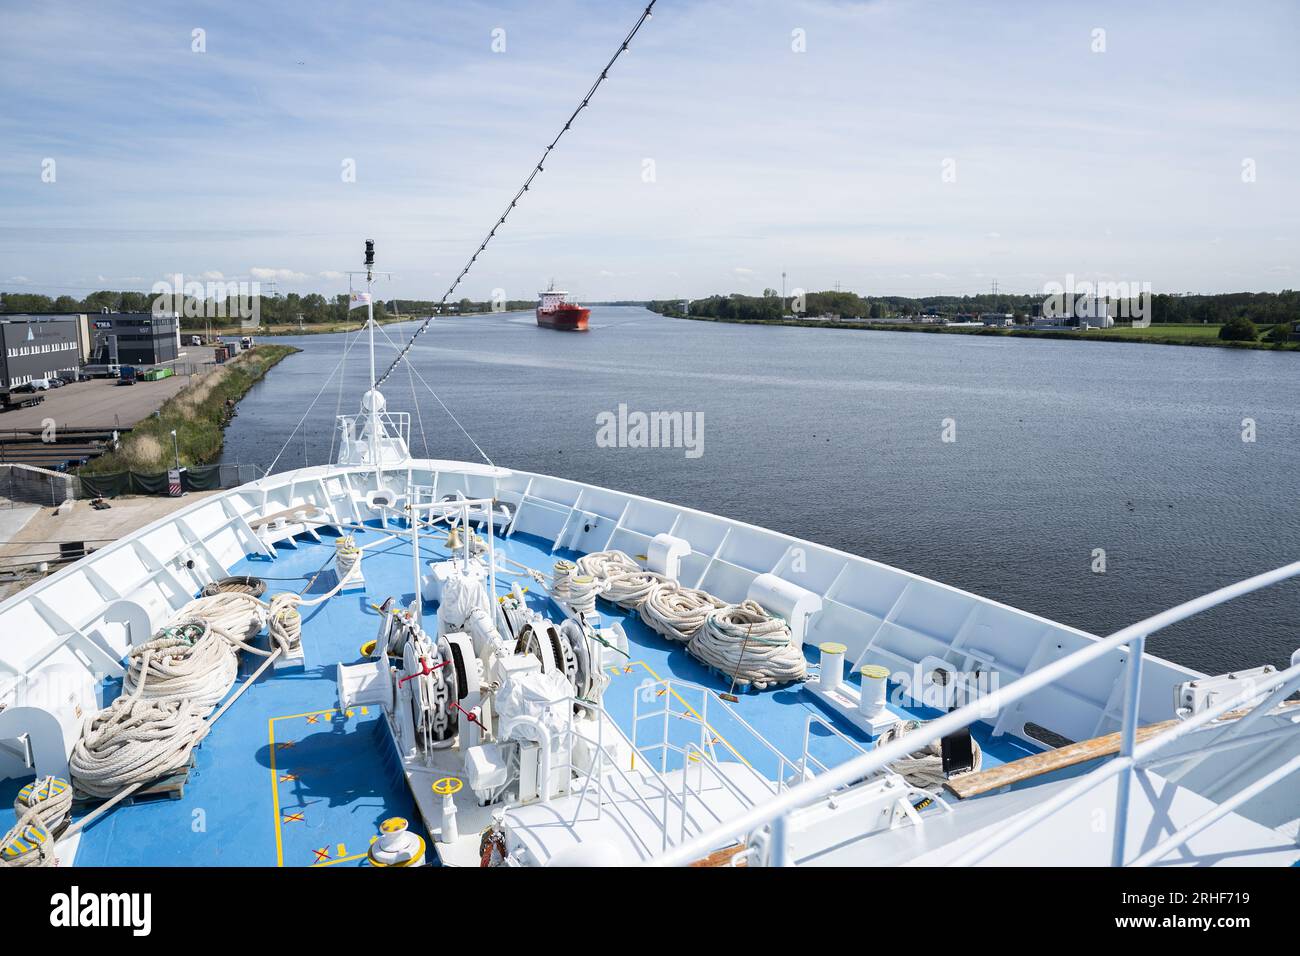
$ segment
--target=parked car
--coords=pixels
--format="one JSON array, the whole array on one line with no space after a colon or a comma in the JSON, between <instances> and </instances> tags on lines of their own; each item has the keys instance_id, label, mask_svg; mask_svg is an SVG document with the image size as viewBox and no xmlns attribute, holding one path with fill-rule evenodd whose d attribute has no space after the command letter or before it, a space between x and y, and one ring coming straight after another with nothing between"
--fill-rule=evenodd
<instances>
[{"instance_id":1,"label":"parked car","mask_svg":"<svg viewBox=\"0 0 1300 956\"><path fill-rule=\"evenodd\" d=\"M47 380L50 388L60 388L69 383L66 380L60 377L52 377Z\"/></svg>"},{"instance_id":2,"label":"parked car","mask_svg":"<svg viewBox=\"0 0 1300 956\"><path fill-rule=\"evenodd\" d=\"M10 391L14 393L33 393L37 391L37 388L31 382L14 387Z\"/></svg>"},{"instance_id":3,"label":"parked car","mask_svg":"<svg viewBox=\"0 0 1300 956\"><path fill-rule=\"evenodd\" d=\"M51 387L49 378L35 378L31 380L30 385L37 390L47 390Z\"/></svg>"}]
</instances>

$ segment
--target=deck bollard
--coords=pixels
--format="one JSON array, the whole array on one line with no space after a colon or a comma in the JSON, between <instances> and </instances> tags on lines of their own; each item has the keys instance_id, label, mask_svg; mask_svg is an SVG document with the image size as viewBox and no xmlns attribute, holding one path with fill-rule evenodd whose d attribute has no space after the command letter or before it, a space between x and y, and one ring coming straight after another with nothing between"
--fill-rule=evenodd
<instances>
[{"instance_id":1,"label":"deck bollard","mask_svg":"<svg viewBox=\"0 0 1300 956\"><path fill-rule=\"evenodd\" d=\"M889 670L881 665L865 665L860 669L861 681L861 693L859 711L863 716L869 719L876 717L886 709L886 687Z\"/></svg>"},{"instance_id":2,"label":"deck bollard","mask_svg":"<svg viewBox=\"0 0 1300 956\"><path fill-rule=\"evenodd\" d=\"M828 692L837 690L842 682L844 657L847 649L844 644L835 642L824 642L818 646L821 653L819 682L821 690Z\"/></svg>"}]
</instances>

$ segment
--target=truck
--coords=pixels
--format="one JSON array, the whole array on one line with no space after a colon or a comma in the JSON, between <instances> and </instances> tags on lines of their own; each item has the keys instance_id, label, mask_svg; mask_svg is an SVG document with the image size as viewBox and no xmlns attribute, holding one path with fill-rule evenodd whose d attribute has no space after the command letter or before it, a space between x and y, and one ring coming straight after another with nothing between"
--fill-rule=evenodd
<instances>
[{"instance_id":1,"label":"truck","mask_svg":"<svg viewBox=\"0 0 1300 956\"><path fill-rule=\"evenodd\" d=\"M0 392L0 410L7 411L20 408L38 405L44 402L45 397L36 390L22 387Z\"/></svg>"},{"instance_id":2,"label":"truck","mask_svg":"<svg viewBox=\"0 0 1300 956\"><path fill-rule=\"evenodd\" d=\"M133 386L136 382L137 378L137 369L133 366L124 365L120 367L119 377L117 384Z\"/></svg>"},{"instance_id":3,"label":"truck","mask_svg":"<svg viewBox=\"0 0 1300 956\"><path fill-rule=\"evenodd\" d=\"M251 349L254 344L253 336L243 336L240 340L240 344L241 350Z\"/></svg>"}]
</instances>

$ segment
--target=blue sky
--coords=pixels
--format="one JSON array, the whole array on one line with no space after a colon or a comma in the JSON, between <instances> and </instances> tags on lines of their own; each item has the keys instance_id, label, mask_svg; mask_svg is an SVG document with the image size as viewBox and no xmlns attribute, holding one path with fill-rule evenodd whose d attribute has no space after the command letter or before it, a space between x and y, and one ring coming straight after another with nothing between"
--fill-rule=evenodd
<instances>
[{"instance_id":1,"label":"blue sky","mask_svg":"<svg viewBox=\"0 0 1300 956\"><path fill-rule=\"evenodd\" d=\"M800 2L661 0L645 28L464 285L467 296L527 298L551 276L586 300L704 294L787 286L912 295L1002 290L1033 291L1066 278L1150 282L1157 292L1294 289L1300 269L1300 5L1293 3ZM345 292L364 237L376 239L382 267L395 273L378 295L438 298L644 4L614 0L534 3L327 2L118 4L110 2L14 4L1 11L0 289L83 295L94 288L144 288L165 275L277 279L279 291ZM506 52L492 52L493 29L505 29ZM205 30L206 52L192 52L192 30ZM356 160L356 182L342 182L343 160ZM54 159L55 182L42 182L44 160ZM1105 30L1105 52L1094 52L1096 29ZM803 30L805 52L794 51L793 30Z\"/></svg>"}]
</instances>

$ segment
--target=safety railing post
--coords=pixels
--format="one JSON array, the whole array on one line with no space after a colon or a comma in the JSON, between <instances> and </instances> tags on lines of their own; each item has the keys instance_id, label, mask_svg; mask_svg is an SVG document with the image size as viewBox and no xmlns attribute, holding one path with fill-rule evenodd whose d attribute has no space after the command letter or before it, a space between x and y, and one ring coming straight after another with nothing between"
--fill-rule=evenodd
<instances>
[{"instance_id":1,"label":"safety railing post","mask_svg":"<svg viewBox=\"0 0 1300 956\"><path fill-rule=\"evenodd\" d=\"M1139 635L1128 643L1128 664L1126 674L1125 704L1121 734L1120 758L1128 762L1118 776L1112 852L1112 866L1123 867L1131 786L1135 768L1132 762L1139 718L1141 678L1145 639L1145 635Z\"/></svg>"},{"instance_id":2,"label":"safety railing post","mask_svg":"<svg viewBox=\"0 0 1300 956\"><path fill-rule=\"evenodd\" d=\"M632 728L631 741L632 745L631 764L630 770L635 770L636 761L639 754L638 740L639 716L639 704L641 696L644 692L644 687L640 687L633 695Z\"/></svg>"},{"instance_id":3,"label":"safety railing post","mask_svg":"<svg viewBox=\"0 0 1300 956\"><path fill-rule=\"evenodd\" d=\"M783 812L772 820L769 829L771 844L769 858L773 867L785 867L789 865L788 841L788 816Z\"/></svg>"},{"instance_id":4,"label":"safety railing post","mask_svg":"<svg viewBox=\"0 0 1300 956\"><path fill-rule=\"evenodd\" d=\"M671 684L665 680L663 695L664 704L663 715L663 748L661 752L661 773L667 773L668 748L670 736L670 716Z\"/></svg>"}]
</instances>

